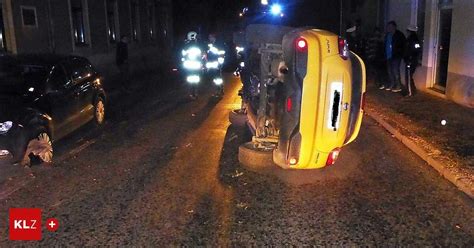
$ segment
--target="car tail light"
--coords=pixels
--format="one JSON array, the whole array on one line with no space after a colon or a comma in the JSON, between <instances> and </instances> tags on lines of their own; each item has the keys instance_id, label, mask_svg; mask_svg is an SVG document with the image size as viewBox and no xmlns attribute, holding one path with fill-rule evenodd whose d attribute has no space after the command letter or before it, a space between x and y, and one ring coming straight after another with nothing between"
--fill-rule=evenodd
<instances>
[{"instance_id":1,"label":"car tail light","mask_svg":"<svg viewBox=\"0 0 474 248\"><path fill-rule=\"evenodd\" d=\"M338 42L339 48L339 55L345 60L347 60L349 57L349 50L347 40L343 39L344 38L339 38Z\"/></svg>"},{"instance_id":2,"label":"car tail light","mask_svg":"<svg viewBox=\"0 0 474 248\"><path fill-rule=\"evenodd\" d=\"M296 39L296 49L301 52L305 52L307 50L308 46L307 42L304 38L300 37L301 38Z\"/></svg>"},{"instance_id":3,"label":"car tail light","mask_svg":"<svg viewBox=\"0 0 474 248\"><path fill-rule=\"evenodd\" d=\"M329 154L326 164L326 166L334 165L338 157L340 152L340 148L335 148L337 149L332 150Z\"/></svg>"},{"instance_id":4,"label":"car tail light","mask_svg":"<svg viewBox=\"0 0 474 248\"><path fill-rule=\"evenodd\" d=\"M293 106L292 99L291 97L288 97L286 103L286 108L287 112L291 112Z\"/></svg>"}]
</instances>

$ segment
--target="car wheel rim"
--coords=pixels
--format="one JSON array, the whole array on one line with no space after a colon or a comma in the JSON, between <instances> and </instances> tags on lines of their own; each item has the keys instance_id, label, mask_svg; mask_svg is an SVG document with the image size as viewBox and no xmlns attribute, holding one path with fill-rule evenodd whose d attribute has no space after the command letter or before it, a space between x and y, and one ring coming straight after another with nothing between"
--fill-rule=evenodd
<instances>
[{"instance_id":1,"label":"car wheel rim","mask_svg":"<svg viewBox=\"0 0 474 248\"><path fill-rule=\"evenodd\" d=\"M96 119L99 124L102 124L104 120L105 114L105 107L103 101L99 100L96 105L96 112L95 110L96 115Z\"/></svg>"},{"instance_id":2,"label":"car wheel rim","mask_svg":"<svg viewBox=\"0 0 474 248\"><path fill-rule=\"evenodd\" d=\"M37 140L38 140L41 147L43 147L42 151L38 156L42 161L48 163L52 162L53 155L53 151L52 142L48 134L46 133L42 133L38 135Z\"/></svg>"}]
</instances>

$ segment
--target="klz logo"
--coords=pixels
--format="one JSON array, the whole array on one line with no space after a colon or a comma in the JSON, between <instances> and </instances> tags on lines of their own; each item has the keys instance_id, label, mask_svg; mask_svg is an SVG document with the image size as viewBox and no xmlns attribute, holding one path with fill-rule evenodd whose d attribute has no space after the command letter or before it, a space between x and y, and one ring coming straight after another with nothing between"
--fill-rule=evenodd
<instances>
[{"instance_id":1,"label":"klz logo","mask_svg":"<svg viewBox=\"0 0 474 248\"><path fill-rule=\"evenodd\" d=\"M35 208L11 208L10 211L9 217L10 240L41 240L42 236L41 225L41 209Z\"/></svg>"}]
</instances>

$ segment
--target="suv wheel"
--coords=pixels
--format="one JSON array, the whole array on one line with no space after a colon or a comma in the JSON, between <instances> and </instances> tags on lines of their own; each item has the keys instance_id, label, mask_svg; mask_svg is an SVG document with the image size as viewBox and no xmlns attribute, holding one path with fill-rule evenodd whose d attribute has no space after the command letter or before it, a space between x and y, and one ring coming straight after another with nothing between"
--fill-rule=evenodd
<instances>
[{"instance_id":1,"label":"suv wheel","mask_svg":"<svg viewBox=\"0 0 474 248\"><path fill-rule=\"evenodd\" d=\"M105 121L105 105L104 101L102 97L98 97L94 105L94 119L95 123L99 126L103 125Z\"/></svg>"}]
</instances>

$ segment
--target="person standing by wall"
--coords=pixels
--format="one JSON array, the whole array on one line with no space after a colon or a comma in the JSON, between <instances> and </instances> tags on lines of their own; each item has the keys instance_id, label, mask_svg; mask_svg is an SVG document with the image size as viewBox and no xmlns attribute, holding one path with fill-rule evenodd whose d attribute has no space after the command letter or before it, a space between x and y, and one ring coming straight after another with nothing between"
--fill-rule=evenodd
<instances>
[{"instance_id":1,"label":"person standing by wall","mask_svg":"<svg viewBox=\"0 0 474 248\"><path fill-rule=\"evenodd\" d=\"M407 28L407 33L408 35L404 59L406 65L405 72L405 78L406 86L403 91L401 95L408 96L413 96L416 92L416 88L413 76L418 65L419 59L421 52L421 46L420 41L417 34L418 28L414 25L409 25Z\"/></svg>"},{"instance_id":2,"label":"person standing by wall","mask_svg":"<svg viewBox=\"0 0 474 248\"><path fill-rule=\"evenodd\" d=\"M380 89L392 90L390 91L394 92L401 92L400 67L401 61L404 54L404 50L406 39L403 33L397 29L397 25L394 21L390 21L387 25L387 32L385 36L385 56L387 63L387 70L390 84Z\"/></svg>"},{"instance_id":3,"label":"person standing by wall","mask_svg":"<svg viewBox=\"0 0 474 248\"><path fill-rule=\"evenodd\" d=\"M129 40L127 35L122 35L120 40L117 44L116 55L116 64L120 72L120 90L125 93L129 92L129 72L128 51L128 44Z\"/></svg>"}]
</instances>

